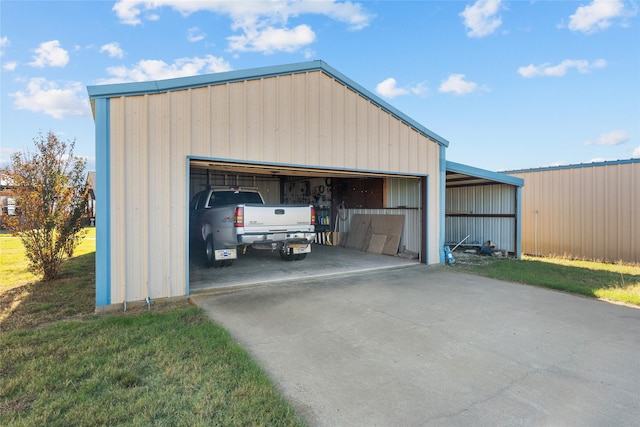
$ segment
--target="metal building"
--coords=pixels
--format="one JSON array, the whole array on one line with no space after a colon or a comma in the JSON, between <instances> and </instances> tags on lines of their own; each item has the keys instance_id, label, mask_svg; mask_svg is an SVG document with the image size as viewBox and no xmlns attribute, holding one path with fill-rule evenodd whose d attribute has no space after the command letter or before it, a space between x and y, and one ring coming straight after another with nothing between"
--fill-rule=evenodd
<instances>
[{"instance_id":1,"label":"metal building","mask_svg":"<svg viewBox=\"0 0 640 427\"><path fill-rule=\"evenodd\" d=\"M543 256L564 256L572 258L615 262L619 261L636 263L640 262L640 159L625 160L511 171L505 173L524 179L525 183L522 199L522 251L527 254Z\"/></svg>"},{"instance_id":2,"label":"metal building","mask_svg":"<svg viewBox=\"0 0 640 427\"><path fill-rule=\"evenodd\" d=\"M388 192L408 186L419 191L413 206L420 229L409 232L418 243L421 261L430 264L442 262L444 235L440 215L444 189L444 152L449 143L320 60L297 64L149 82L94 86L88 87L96 125L96 223L97 227L96 304L100 306L189 294L188 204L194 175L233 176L237 179L265 179L279 174L293 177L302 175L316 179L364 178L379 179L407 179L415 184L388 185ZM392 206L393 196L386 199L384 208Z\"/></svg>"}]
</instances>

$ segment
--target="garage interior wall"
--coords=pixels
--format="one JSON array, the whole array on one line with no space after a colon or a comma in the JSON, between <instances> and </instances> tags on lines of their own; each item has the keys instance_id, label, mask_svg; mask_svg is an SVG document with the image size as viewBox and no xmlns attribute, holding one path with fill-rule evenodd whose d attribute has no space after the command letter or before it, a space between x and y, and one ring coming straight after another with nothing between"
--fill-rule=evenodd
<instances>
[{"instance_id":1,"label":"garage interior wall","mask_svg":"<svg viewBox=\"0 0 640 427\"><path fill-rule=\"evenodd\" d=\"M419 176L430 176L427 205L434 214L428 216L428 264L439 263L440 159L440 144L331 76L319 70L166 92L110 97L104 105L107 111L96 125L97 141L105 140L108 146L97 146L98 153L108 153L108 159L98 163L108 169L109 224L109 304L185 295L187 291L188 189L190 156L279 165L306 165L322 168L397 173Z\"/></svg>"},{"instance_id":2,"label":"garage interior wall","mask_svg":"<svg viewBox=\"0 0 640 427\"><path fill-rule=\"evenodd\" d=\"M574 258L614 262L618 261L640 263L640 159L536 169L521 171L509 171L509 175L525 179L522 198L522 247L524 253L541 256L564 256Z\"/></svg>"}]
</instances>

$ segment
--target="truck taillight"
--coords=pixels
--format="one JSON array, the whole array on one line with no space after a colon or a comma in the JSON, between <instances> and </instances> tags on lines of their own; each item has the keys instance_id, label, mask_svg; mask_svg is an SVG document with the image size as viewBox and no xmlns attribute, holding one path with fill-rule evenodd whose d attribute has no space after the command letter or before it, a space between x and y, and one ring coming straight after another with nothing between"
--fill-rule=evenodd
<instances>
[{"instance_id":1,"label":"truck taillight","mask_svg":"<svg viewBox=\"0 0 640 427\"><path fill-rule=\"evenodd\" d=\"M311 207L311 220L310 224L313 225L317 224L316 223L316 211L314 207Z\"/></svg>"},{"instance_id":2,"label":"truck taillight","mask_svg":"<svg viewBox=\"0 0 640 427\"><path fill-rule=\"evenodd\" d=\"M242 207L237 207L235 208L234 217L234 226L237 227L244 227L244 208Z\"/></svg>"}]
</instances>

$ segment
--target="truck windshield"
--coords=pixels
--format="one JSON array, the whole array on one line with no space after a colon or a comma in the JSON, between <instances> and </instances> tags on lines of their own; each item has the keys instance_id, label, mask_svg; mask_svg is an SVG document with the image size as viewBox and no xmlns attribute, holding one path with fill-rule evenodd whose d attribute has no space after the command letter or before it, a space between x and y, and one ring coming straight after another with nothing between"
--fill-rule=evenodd
<instances>
[{"instance_id":1,"label":"truck windshield","mask_svg":"<svg viewBox=\"0 0 640 427\"><path fill-rule=\"evenodd\" d=\"M264 204L258 192L245 192L223 191L216 191L213 192L209 201L209 206L233 205L242 204Z\"/></svg>"}]
</instances>

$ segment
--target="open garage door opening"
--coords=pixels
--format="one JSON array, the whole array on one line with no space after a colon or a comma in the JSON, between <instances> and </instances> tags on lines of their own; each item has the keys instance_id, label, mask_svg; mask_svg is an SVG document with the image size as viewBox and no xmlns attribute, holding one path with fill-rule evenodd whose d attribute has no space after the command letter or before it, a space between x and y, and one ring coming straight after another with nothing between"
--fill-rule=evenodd
<instances>
[{"instance_id":1,"label":"open garage door opening","mask_svg":"<svg viewBox=\"0 0 640 427\"><path fill-rule=\"evenodd\" d=\"M253 284L268 281L287 281L356 270L365 271L382 266L415 264L420 260L425 240L422 234L423 209L422 194L424 183L422 178L359 172L191 160L189 178L190 217L189 222L189 286L191 291ZM254 227L261 220L253 217L262 202L266 203L272 223L248 232L250 221ZM224 227L231 231L234 241L222 238ZM240 237L235 234L240 227L250 235ZM224 205L215 213L211 208L216 202Z\"/></svg>"}]
</instances>

